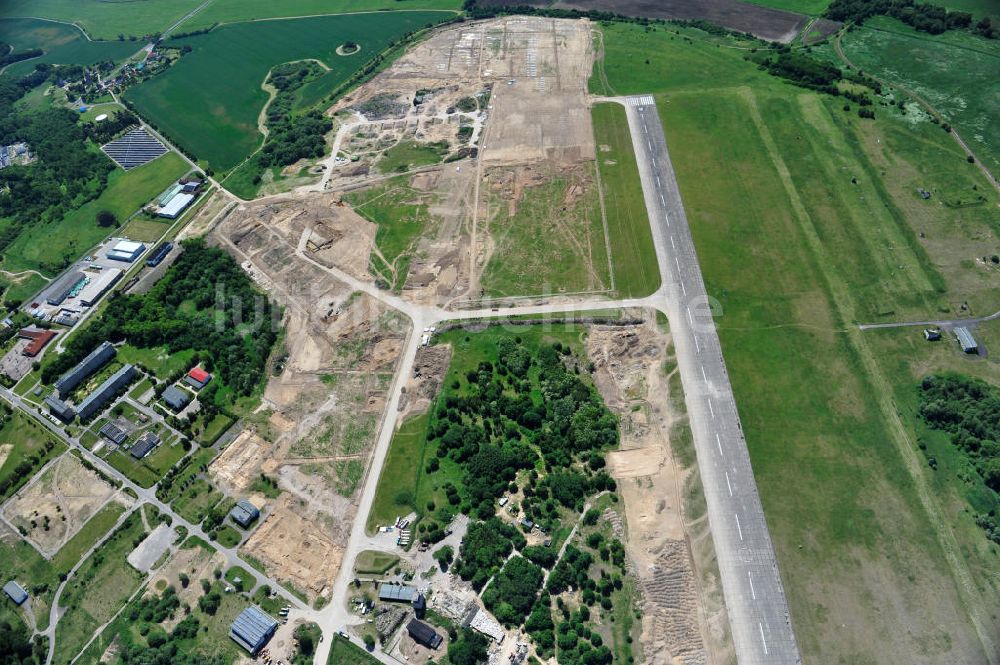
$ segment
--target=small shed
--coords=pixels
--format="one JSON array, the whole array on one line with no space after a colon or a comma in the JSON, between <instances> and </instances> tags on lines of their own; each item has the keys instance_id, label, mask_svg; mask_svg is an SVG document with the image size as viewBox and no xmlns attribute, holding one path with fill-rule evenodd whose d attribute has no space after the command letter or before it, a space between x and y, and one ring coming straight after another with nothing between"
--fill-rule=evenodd
<instances>
[{"instance_id":1,"label":"small shed","mask_svg":"<svg viewBox=\"0 0 1000 665\"><path fill-rule=\"evenodd\" d=\"M941 339L941 333L939 329L932 329L928 328L923 331L924 336L927 341L937 341Z\"/></svg>"},{"instance_id":2,"label":"small shed","mask_svg":"<svg viewBox=\"0 0 1000 665\"><path fill-rule=\"evenodd\" d=\"M431 649L437 649L444 639L429 625L417 619L412 619L407 626L407 630L410 636L418 643Z\"/></svg>"},{"instance_id":3,"label":"small shed","mask_svg":"<svg viewBox=\"0 0 1000 665\"><path fill-rule=\"evenodd\" d=\"M28 596L27 591L14 580L10 580L3 587L4 592L15 604L19 606L27 600Z\"/></svg>"},{"instance_id":4,"label":"small shed","mask_svg":"<svg viewBox=\"0 0 1000 665\"><path fill-rule=\"evenodd\" d=\"M978 353L978 344L967 327L956 327L954 330L956 337L964 352L968 354L974 354Z\"/></svg>"}]
</instances>

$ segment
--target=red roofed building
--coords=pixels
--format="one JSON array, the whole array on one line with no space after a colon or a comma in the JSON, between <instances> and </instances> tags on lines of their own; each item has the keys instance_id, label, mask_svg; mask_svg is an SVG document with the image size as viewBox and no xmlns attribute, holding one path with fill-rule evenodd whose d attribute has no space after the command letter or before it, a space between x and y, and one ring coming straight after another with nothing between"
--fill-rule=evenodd
<instances>
[{"instance_id":1,"label":"red roofed building","mask_svg":"<svg viewBox=\"0 0 1000 665\"><path fill-rule=\"evenodd\" d=\"M195 367L190 370L185 380L186 382L197 390L202 389L211 379L213 376L201 367Z\"/></svg>"},{"instance_id":2,"label":"red roofed building","mask_svg":"<svg viewBox=\"0 0 1000 665\"><path fill-rule=\"evenodd\" d=\"M53 330L23 329L18 334L19 338L31 340L22 351L22 355L29 357L35 357L56 334Z\"/></svg>"}]
</instances>

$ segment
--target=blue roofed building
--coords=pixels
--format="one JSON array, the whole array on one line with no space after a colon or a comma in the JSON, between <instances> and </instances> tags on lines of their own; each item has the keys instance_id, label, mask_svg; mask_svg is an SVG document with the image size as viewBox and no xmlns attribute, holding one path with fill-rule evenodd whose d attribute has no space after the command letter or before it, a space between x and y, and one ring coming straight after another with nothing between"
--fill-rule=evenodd
<instances>
[{"instance_id":1,"label":"blue roofed building","mask_svg":"<svg viewBox=\"0 0 1000 665\"><path fill-rule=\"evenodd\" d=\"M27 591L14 580L10 580L3 587L4 592L15 604L19 606L27 600L28 596Z\"/></svg>"},{"instance_id":2,"label":"blue roofed building","mask_svg":"<svg viewBox=\"0 0 1000 665\"><path fill-rule=\"evenodd\" d=\"M278 623L274 618L264 612L258 606L249 606L231 623L230 637L252 655L256 655L266 644L276 631Z\"/></svg>"},{"instance_id":3,"label":"blue roofed building","mask_svg":"<svg viewBox=\"0 0 1000 665\"><path fill-rule=\"evenodd\" d=\"M259 509L252 503L245 499L240 499L230 511L230 515L236 523L245 528L251 524L260 516Z\"/></svg>"}]
</instances>

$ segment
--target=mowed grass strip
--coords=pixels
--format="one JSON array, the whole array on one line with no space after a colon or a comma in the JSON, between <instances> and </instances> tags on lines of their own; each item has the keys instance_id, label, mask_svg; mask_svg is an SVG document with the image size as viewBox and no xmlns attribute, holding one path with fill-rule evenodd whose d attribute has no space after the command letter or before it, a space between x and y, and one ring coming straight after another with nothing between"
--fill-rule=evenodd
<instances>
[{"instance_id":1,"label":"mowed grass strip","mask_svg":"<svg viewBox=\"0 0 1000 665\"><path fill-rule=\"evenodd\" d=\"M342 637L338 635L333 638L327 665L377 665L380 661L359 647L354 645Z\"/></svg>"},{"instance_id":2,"label":"mowed grass strip","mask_svg":"<svg viewBox=\"0 0 1000 665\"><path fill-rule=\"evenodd\" d=\"M237 22L279 17L296 17L389 10L459 10L462 4L462 0L407 0L403 3L399 0L287 0L277 3L272 0L214 0L206 8L184 22L178 29L183 32L210 26L215 23Z\"/></svg>"},{"instance_id":3,"label":"mowed grass strip","mask_svg":"<svg viewBox=\"0 0 1000 665\"><path fill-rule=\"evenodd\" d=\"M117 40L118 35L141 37L148 34L164 31L184 15L197 7L204 0L157 0L153 2L127 2L100 0L5 0L0 6L0 17L38 17L80 25L93 39L108 40ZM133 52L139 50L145 43L125 41L122 45L131 47ZM79 29L65 26L74 30L79 34Z\"/></svg>"},{"instance_id":4,"label":"mowed grass strip","mask_svg":"<svg viewBox=\"0 0 1000 665\"><path fill-rule=\"evenodd\" d=\"M605 212L608 228L616 288L621 295L629 297L641 297L651 294L660 286L661 278L648 215L645 204L625 109L619 104L609 103L593 106L592 113L598 164L603 192Z\"/></svg>"},{"instance_id":5,"label":"mowed grass strip","mask_svg":"<svg viewBox=\"0 0 1000 665\"><path fill-rule=\"evenodd\" d=\"M260 87L271 67L279 63L315 57L331 68L323 78L326 94L363 67L371 58L408 33L451 17L451 12L400 12L393 13L361 14L241 23L224 25L207 34L169 41L169 45L191 45L192 51L181 58L170 70L128 90L125 97L135 103L138 110L176 141L218 171L231 169L256 149L262 139L257 128L258 115L269 97ZM336 56L336 48L346 42L358 43L362 50L349 57Z\"/></svg>"},{"instance_id":6,"label":"mowed grass strip","mask_svg":"<svg viewBox=\"0 0 1000 665\"><path fill-rule=\"evenodd\" d=\"M98 225L96 219L98 212L104 210L112 212L122 222L188 171L190 166L175 152L170 152L153 161L127 172L117 168L109 174L107 187L98 198L68 213L59 220L46 224L29 226L4 254L4 268L13 272L31 269L41 270L51 274L77 258L116 230Z\"/></svg>"}]
</instances>

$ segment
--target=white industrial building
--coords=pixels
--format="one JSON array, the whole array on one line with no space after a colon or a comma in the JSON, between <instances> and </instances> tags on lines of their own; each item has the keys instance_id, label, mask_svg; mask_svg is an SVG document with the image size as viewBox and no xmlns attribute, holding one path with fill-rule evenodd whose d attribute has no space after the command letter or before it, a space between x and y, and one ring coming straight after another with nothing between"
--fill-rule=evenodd
<instances>
[{"instance_id":1,"label":"white industrial building","mask_svg":"<svg viewBox=\"0 0 1000 665\"><path fill-rule=\"evenodd\" d=\"M141 242L125 240L121 240L116 243L112 249L107 252L108 259L131 263L137 259L146 249L145 245Z\"/></svg>"},{"instance_id":2,"label":"white industrial building","mask_svg":"<svg viewBox=\"0 0 1000 665\"><path fill-rule=\"evenodd\" d=\"M192 194L177 193L167 203L160 208L157 214L161 217L172 219L176 218L196 197Z\"/></svg>"},{"instance_id":3,"label":"white industrial building","mask_svg":"<svg viewBox=\"0 0 1000 665\"><path fill-rule=\"evenodd\" d=\"M91 307L121 278L123 271L117 268L105 268L96 275L92 277L88 283L82 290L79 295L79 301L83 306Z\"/></svg>"}]
</instances>

